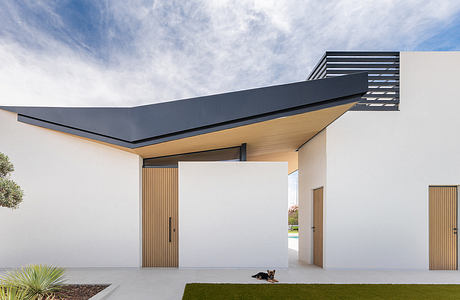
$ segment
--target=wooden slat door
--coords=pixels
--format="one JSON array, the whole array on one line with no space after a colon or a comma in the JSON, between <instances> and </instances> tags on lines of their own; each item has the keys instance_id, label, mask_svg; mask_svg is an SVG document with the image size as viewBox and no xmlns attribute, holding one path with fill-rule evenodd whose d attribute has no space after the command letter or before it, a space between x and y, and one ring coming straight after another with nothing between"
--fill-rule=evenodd
<instances>
[{"instance_id":1,"label":"wooden slat door","mask_svg":"<svg viewBox=\"0 0 460 300\"><path fill-rule=\"evenodd\" d=\"M178 267L178 168L143 168L143 175L142 228L143 267Z\"/></svg>"},{"instance_id":2,"label":"wooden slat door","mask_svg":"<svg viewBox=\"0 0 460 300\"><path fill-rule=\"evenodd\" d=\"M429 186L429 268L432 270L457 270L457 222L457 196L458 194L456 186Z\"/></svg>"},{"instance_id":3,"label":"wooden slat door","mask_svg":"<svg viewBox=\"0 0 460 300\"><path fill-rule=\"evenodd\" d=\"M313 251L313 263L318 266L323 267L323 187L313 190Z\"/></svg>"}]
</instances>

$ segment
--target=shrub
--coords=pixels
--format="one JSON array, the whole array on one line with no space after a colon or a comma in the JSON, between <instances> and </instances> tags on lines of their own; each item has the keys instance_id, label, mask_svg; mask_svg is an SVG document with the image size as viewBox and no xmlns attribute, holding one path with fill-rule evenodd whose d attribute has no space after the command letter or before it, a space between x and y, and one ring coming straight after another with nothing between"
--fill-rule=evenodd
<instances>
[{"instance_id":1,"label":"shrub","mask_svg":"<svg viewBox=\"0 0 460 300\"><path fill-rule=\"evenodd\" d=\"M9 160L8 156L2 153L0 153L0 177L5 177L10 173L14 171L14 167L12 163Z\"/></svg>"},{"instance_id":2,"label":"shrub","mask_svg":"<svg viewBox=\"0 0 460 300\"><path fill-rule=\"evenodd\" d=\"M14 171L14 166L9 160L8 156L0 152L0 206L15 209L22 202L23 196L23 192L20 186L13 181L9 178L9 174Z\"/></svg>"},{"instance_id":3,"label":"shrub","mask_svg":"<svg viewBox=\"0 0 460 300\"><path fill-rule=\"evenodd\" d=\"M298 225L298 206L296 205L294 205L290 207L288 211L288 224L291 225Z\"/></svg>"},{"instance_id":4,"label":"shrub","mask_svg":"<svg viewBox=\"0 0 460 300\"><path fill-rule=\"evenodd\" d=\"M293 206L289 207L288 212L289 213L290 213L298 211L298 205L291 205Z\"/></svg>"},{"instance_id":5,"label":"shrub","mask_svg":"<svg viewBox=\"0 0 460 300\"><path fill-rule=\"evenodd\" d=\"M20 299L33 300L52 299L55 292L59 291L62 287L64 283L64 269L51 266L41 265L31 265L10 272L0 278L0 285L6 290L6 294L9 295L12 291L16 293L18 292L22 294L25 298L17 298Z\"/></svg>"}]
</instances>

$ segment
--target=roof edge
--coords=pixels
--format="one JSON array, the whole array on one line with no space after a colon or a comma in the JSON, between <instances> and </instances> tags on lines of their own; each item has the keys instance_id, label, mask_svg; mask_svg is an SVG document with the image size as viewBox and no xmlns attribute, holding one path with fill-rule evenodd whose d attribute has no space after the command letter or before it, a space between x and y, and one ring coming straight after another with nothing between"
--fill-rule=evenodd
<instances>
[{"instance_id":1,"label":"roof edge","mask_svg":"<svg viewBox=\"0 0 460 300\"><path fill-rule=\"evenodd\" d=\"M351 103L356 103L360 101L363 94L358 94L352 96L325 101L314 105L309 105L288 110L275 112L268 114L254 117L254 118L245 119L198 128L163 136L149 138L135 142L131 142L79 129L48 122L33 118L24 115L18 114L18 121L28 124L82 137L131 149L134 149L142 147L199 135L233 128L252 124L304 113L333 107Z\"/></svg>"},{"instance_id":2,"label":"roof edge","mask_svg":"<svg viewBox=\"0 0 460 300\"><path fill-rule=\"evenodd\" d=\"M138 121L137 117L152 118L151 112L155 113L157 106L151 104L148 110L144 111L142 116L131 114L132 110L145 107L145 106L111 108L105 107L77 108L78 114L73 123L61 120L73 112L72 108L53 107L48 109L59 110L61 118L49 118L47 108L12 106L0 106L4 110L17 113L18 121L29 124L115 145L132 149L198 135L242 126L278 118L360 101L362 96L367 92L367 71L328 79L323 79L248 90L266 89L265 94L258 94L256 98L259 103L263 104L264 95L275 95L270 101L277 104L247 113L242 113L231 118L221 118L219 114L211 118L212 122L202 122L198 115L189 117L194 122L193 126L174 126L156 134L150 135L146 134L142 137L135 139L127 135L116 134L113 125L133 128L133 130L152 124L146 124ZM199 101L195 104L193 100L198 98L187 99L176 101L183 103L189 99L186 108L197 105L201 111L208 114L213 113L216 105L226 104L225 108L235 100L237 104L232 104L234 109L242 105L239 110L244 112L245 103L251 103L252 98L248 98L244 91L219 94L220 95L233 95L224 99L218 97L206 96L200 98L208 98L205 103ZM93 126L79 126L85 119L92 121L91 117L107 112L111 118L105 118L97 124L113 129L107 134ZM116 117L126 113L130 116L126 119L116 119ZM295 101L283 101L285 95L298 100ZM163 110L158 111L174 115L174 110ZM288 90L277 88L281 86L291 86ZM190 112L182 109L182 114ZM168 126L168 122L159 125ZM177 108L177 104L169 107ZM155 121L161 123L161 119ZM207 107L212 109L206 111ZM269 89L273 87L273 92ZM213 102L214 98L218 102Z\"/></svg>"}]
</instances>

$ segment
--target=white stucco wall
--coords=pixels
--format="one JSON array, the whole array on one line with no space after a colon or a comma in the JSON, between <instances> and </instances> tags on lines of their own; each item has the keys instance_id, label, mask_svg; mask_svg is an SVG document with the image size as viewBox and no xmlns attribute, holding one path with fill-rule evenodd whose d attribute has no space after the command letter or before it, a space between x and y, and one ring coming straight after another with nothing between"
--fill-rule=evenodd
<instances>
[{"instance_id":1,"label":"white stucco wall","mask_svg":"<svg viewBox=\"0 0 460 300\"><path fill-rule=\"evenodd\" d=\"M191 267L224 268L252 267L269 268L288 267L287 222L287 163L265 162L181 162L179 168L179 266L184 268Z\"/></svg>"},{"instance_id":2,"label":"white stucco wall","mask_svg":"<svg viewBox=\"0 0 460 300\"><path fill-rule=\"evenodd\" d=\"M328 127L326 148L327 158L327 199L325 203L326 216L325 255L325 268L406 269L428 269L428 185L456 185L460 183L460 142L458 138L460 102L458 91L460 60L460 52L402 52L401 57L401 103L399 112L348 112Z\"/></svg>"},{"instance_id":3,"label":"white stucco wall","mask_svg":"<svg viewBox=\"0 0 460 300\"><path fill-rule=\"evenodd\" d=\"M323 192L323 214L326 214L325 208L326 198L326 132L324 131L316 136L299 150L298 156L299 172L299 246L299 260L311 264L313 260L312 246L313 240L313 234L311 228L313 225L313 190L317 188L324 187ZM326 234L323 229L323 240Z\"/></svg>"},{"instance_id":4,"label":"white stucco wall","mask_svg":"<svg viewBox=\"0 0 460 300\"><path fill-rule=\"evenodd\" d=\"M29 264L51 264L66 267L140 267L140 159L136 155L58 132L18 122L16 114L0 110L0 152L7 154L15 166L14 179L23 188L25 195L23 202L17 210L0 208L0 267L14 267Z\"/></svg>"}]
</instances>

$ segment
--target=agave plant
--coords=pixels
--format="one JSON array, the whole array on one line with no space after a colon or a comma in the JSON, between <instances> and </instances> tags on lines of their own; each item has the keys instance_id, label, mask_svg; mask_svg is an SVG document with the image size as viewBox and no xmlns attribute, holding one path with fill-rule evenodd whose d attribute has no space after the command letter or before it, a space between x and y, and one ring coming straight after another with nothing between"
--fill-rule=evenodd
<instances>
[{"instance_id":1,"label":"agave plant","mask_svg":"<svg viewBox=\"0 0 460 300\"><path fill-rule=\"evenodd\" d=\"M4 287L0 286L0 300L27 300L27 299L24 294L24 291L18 289L14 287Z\"/></svg>"},{"instance_id":2,"label":"agave plant","mask_svg":"<svg viewBox=\"0 0 460 300\"><path fill-rule=\"evenodd\" d=\"M52 299L55 292L59 291L64 283L64 269L52 266L42 265L30 265L10 272L0 278L0 285L3 286L7 296L11 293L21 294L22 298L4 298L7 299L21 299L31 300Z\"/></svg>"}]
</instances>

